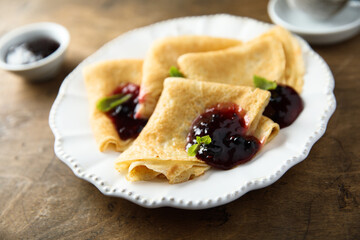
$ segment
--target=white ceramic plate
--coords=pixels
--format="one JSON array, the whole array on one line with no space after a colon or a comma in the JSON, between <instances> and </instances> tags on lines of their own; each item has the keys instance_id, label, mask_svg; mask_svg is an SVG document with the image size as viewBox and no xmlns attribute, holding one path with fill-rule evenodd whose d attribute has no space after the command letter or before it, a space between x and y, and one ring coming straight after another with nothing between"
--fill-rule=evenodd
<instances>
[{"instance_id":1,"label":"white ceramic plate","mask_svg":"<svg viewBox=\"0 0 360 240\"><path fill-rule=\"evenodd\" d=\"M162 22L128 32L111 41L85 60L71 73L65 79L51 110L49 120L50 126L55 136L55 154L72 169L75 175L95 185L103 194L127 199L144 207L155 207L168 206L187 209L203 209L225 204L238 198L251 190L268 186L277 180L291 167L305 159L314 143L322 136L325 131L327 123L336 106L335 98L333 94L334 80L329 68L321 57L314 52L304 41L300 39L306 64L305 86L301 95L305 105L304 110L294 124L287 128L281 130L278 136L269 144L251 161L228 171L212 170L193 180L184 183L172 185L162 181L144 182L129 182L113 168L118 153L102 153L98 151L89 123L88 114L88 105L82 72L83 67L91 63L109 59L126 58L144 58L146 52L154 40L167 36L173 36L187 34L208 35L212 36L234 38L246 41L251 39L270 29L272 25L260 22L252 19L221 14L217 15L180 18Z\"/></svg>"}]
</instances>

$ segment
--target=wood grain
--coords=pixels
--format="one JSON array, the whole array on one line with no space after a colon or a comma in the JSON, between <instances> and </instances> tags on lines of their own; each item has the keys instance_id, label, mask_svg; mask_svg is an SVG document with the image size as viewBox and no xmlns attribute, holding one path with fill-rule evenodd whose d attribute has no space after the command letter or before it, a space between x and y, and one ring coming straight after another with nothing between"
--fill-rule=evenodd
<instances>
[{"instance_id":1,"label":"wood grain","mask_svg":"<svg viewBox=\"0 0 360 240\"><path fill-rule=\"evenodd\" d=\"M220 207L198 211L189 211L169 208L145 209L125 200L104 196L93 185L75 177L71 170L54 156L53 147L54 138L48 126L48 114L63 79L81 61L105 43L126 31L162 20L176 17L220 13L227 13L254 18L270 23L267 13L267 1L245 1L187 0L183 1L109 0L50 1L40 0L1 0L0 5L0 35L17 26L37 21L54 21L68 27L72 39L63 69L60 75L48 83L30 84L7 72L0 71L0 239L214 239L360 239L360 184L359 133L360 105L359 96L360 84L359 77L360 35L340 44L328 46L313 46L329 65L336 80L335 94L337 99L337 109L330 121L326 133L314 146L306 160L291 169L276 183L266 188L250 192L236 201Z\"/></svg>"}]
</instances>

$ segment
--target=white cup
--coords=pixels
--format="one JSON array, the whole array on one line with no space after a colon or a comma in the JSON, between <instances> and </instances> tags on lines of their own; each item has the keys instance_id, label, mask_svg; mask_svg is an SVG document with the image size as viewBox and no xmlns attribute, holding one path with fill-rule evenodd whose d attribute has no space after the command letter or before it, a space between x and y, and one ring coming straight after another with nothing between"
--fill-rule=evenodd
<instances>
[{"instance_id":1,"label":"white cup","mask_svg":"<svg viewBox=\"0 0 360 240\"><path fill-rule=\"evenodd\" d=\"M325 20L333 16L342 9L344 8L349 1L347 0L287 0L288 5L293 9L297 9L301 11L311 17L318 20Z\"/></svg>"}]
</instances>

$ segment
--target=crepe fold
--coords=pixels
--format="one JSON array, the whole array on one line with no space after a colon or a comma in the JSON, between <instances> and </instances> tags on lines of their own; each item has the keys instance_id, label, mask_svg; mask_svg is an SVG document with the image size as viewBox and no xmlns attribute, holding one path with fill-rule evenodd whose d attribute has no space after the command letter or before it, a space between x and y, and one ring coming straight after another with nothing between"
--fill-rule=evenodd
<instances>
[{"instance_id":1,"label":"crepe fold","mask_svg":"<svg viewBox=\"0 0 360 240\"><path fill-rule=\"evenodd\" d=\"M158 177L165 178L171 183L178 183L183 182L203 174L209 167L207 164L193 156L189 156L185 149L186 139L191 127L193 121L208 108L220 103L234 103L238 105L246 112L245 119L248 125L248 134L255 135L261 139L264 143L272 138L277 133L278 125L269 119L262 117L262 113L269 100L270 94L268 91L244 86L235 86L217 83L197 81L181 78L167 78L164 83L164 89L154 112L146 125L138 137L130 147L119 156L114 167L119 171L126 174L127 179L131 181L146 180L150 180ZM272 125L276 130L271 129Z\"/></svg>"},{"instance_id":2,"label":"crepe fold","mask_svg":"<svg viewBox=\"0 0 360 240\"><path fill-rule=\"evenodd\" d=\"M178 64L182 73L188 78L195 79L201 81L220 82L230 84L248 86L254 86L253 81L253 76L256 75L264 77L268 79L279 79L283 78L285 70L285 55L282 45L279 41L275 41L270 37L253 40L245 44L223 50L200 53L191 53L182 55L178 60Z\"/></svg>"},{"instance_id":3,"label":"crepe fold","mask_svg":"<svg viewBox=\"0 0 360 240\"><path fill-rule=\"evenodd\" d=\"M104 113L98 110L96 106L97 101L103 97L108 96L121 84L132 83L139 85L141 81L143 60L130 59L126 60L111 60L87 66L84 68L83 73L89 101L90 121L94 136L100 151L110 150L123 151L133 142L132 138L125 141L120 138L111 119Z\"/></svg>"},{"instance_id":4,"label":"crepe fold","mask_svg":"<svg viewBox=\"0 0 360 240\"><path fill-rule=\"evenodd\" d=\"M303 84L304 66L302 56L301 48L297 40L286 30L277 26L260 36L252 40L241 45L223 50L205 52L203 53L190 53L182 55L178 59L178 64L182 73L188 78L204 81L221 82L231 84L249 86L254 86L253 81L253 76L257 75L276 82L290 86L300 93L302 89Z\"/></svg>"},{"instance_id":5,"label":"crepe fold","mask_svg":"<svg viewBox=\"0 0 360 240\"><path fill-rule=\"evenodd\" d=\"M290 86L295 89L299 93L301 93L304 82L303 77L305 72L305 68L302 53L301 47L298 40L288 31L280 26L276 26L269 31L259 37L262 38L270 37L277 40L281 42L284 50L286 62L285 69L285 73L283 79L275 79L278 83Z\"/></svg>"},{"instance_id":6,"label":"crepe fold","mask_svg":"<svg viewBox=\"0 0 360 240\"><path fill-rule=\"evenodd\" d=\"M171 66L177 66L177 61L178 57L186 53L211 51L223 49L241 44L240 41L233 39L218 38L206 36L180 36L176 37L168 37L154 42L146 56L143 67L143 77L141 83L139 105L136 116L138 118L147 118L151 115L162 92L164 79L170 76L169 73Z\"/></svg>"}]
</instances>

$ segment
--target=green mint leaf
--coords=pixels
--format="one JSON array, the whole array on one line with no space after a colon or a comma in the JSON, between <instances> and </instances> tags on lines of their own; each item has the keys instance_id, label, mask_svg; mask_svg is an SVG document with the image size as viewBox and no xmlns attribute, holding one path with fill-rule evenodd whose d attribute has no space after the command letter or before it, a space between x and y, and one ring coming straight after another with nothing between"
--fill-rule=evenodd
<instances>
[{"instance_id":1,"label":"green mint leaf","mask_svg":"<svg viewBox=\"0 0 360 240\"><path fill-rule=\"evenodd\" d=\"M182 77L183 79L184 75L174 66L172 66L169 71L170 76L173 77Z\"/></svg>"},{"instance_id":2,"label":"green mint leaf","mask_svg":"<svg viewBox=\"0 0 360 240\"><path fill-rule=\"evenodd\" d=\"M194 144L188 148L188 152L187 150L189 156L195 156L197 153L199 149L200 145L198 144Z\"/></svg>"},{"instance_id":3,"label":"green mint leaf","mask_svg":"<svg viewBox=\"0 0 360 240\"><path fill-rule=\"evenodd\" d=\"M201 144L205 144L206 145L211 143L211 137L208 135L201 137L200 136L196 136L196 144L194 144L188 148L188 152L187 150L189 156L195 156L199 150Z\"/></svg>"},{"instance_id":4,"label":"green mint leaf","mask_svg":"<svg viewBox=\"0 0 360 240\"><path fill-rule=\"evenodd\" d=\"M107 112L111 110L119 105L124 103L130 99L132 95L130 94L122 95L124 94L117 94L107 97L105 97L99 100L96 105L97 109L103 112Z\"/></svg>"},{"instance_id":5,"label":"green mint leaf","mask_svg":"<svg viewBox=\"0 0 360 240\"><path fill-rule=\"evenodd\" d=\"M202 137L196 136L196 139L197 143L201 144L205 144L206 145L211 143L211 141L212 141L210 136L208 135L206 135Z\"/></svg>"},{"instance_id":6,"label":"green mint leaf","mask_svg":"<svg viewBox=\"0 0 360 240\"><path fill-rule=\"evenodd\" d=\"M265 90L272 90L276 88L277 86L276 82L270 81L264 78L254 75L253 78L253 80L255 87Z\"/></svg>"},{"instance_id":7,"label":"green mint leaf","mask_svg":"<svg viewBox=\"0 0 360 240\"><path fill-rule=\"evenodd\" d=\"M212 140L210 136L208 135L201 137L201 141L200 139L201 143L208 145L209 144L210 144Z\"/></svg>"}]
</instances>

